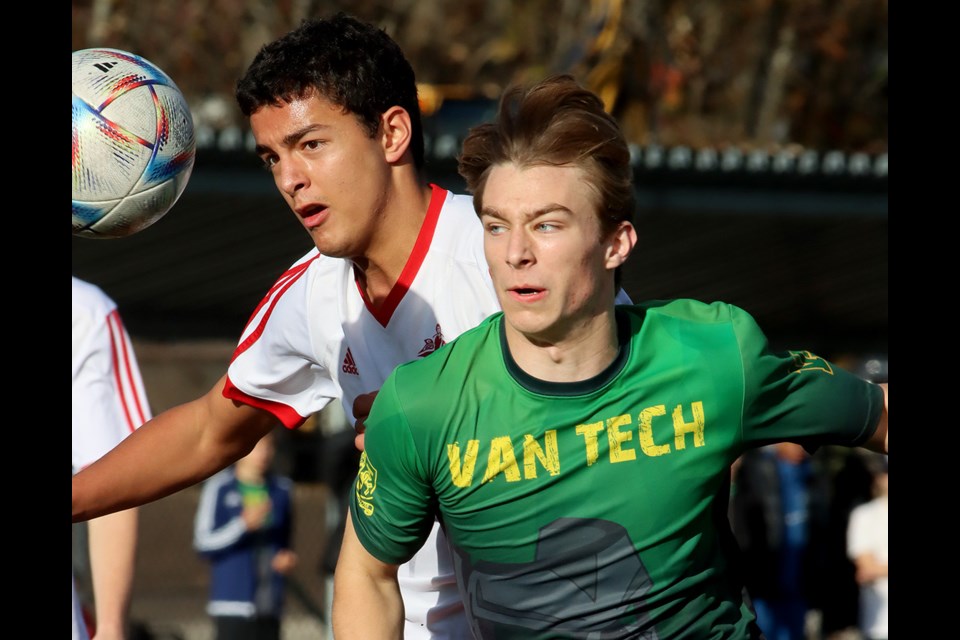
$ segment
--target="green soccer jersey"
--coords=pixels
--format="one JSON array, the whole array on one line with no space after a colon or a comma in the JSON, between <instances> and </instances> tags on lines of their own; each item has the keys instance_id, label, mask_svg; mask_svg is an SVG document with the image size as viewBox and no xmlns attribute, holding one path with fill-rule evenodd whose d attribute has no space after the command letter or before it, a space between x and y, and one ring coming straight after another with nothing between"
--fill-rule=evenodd
<instances>
[{"instance_id":1,"label":"green soccer jersey","mask_svg":"<svg viewBox=\"0 0 960 640\"><path fill-rule=\"evenodd\" d=\"M477 638L713 639L760 637L753 616L744 603L734 558L737 549L726 518L731 464L746 449L784 440L799 442L811 450L824 444L862 445L874 431L883 405L883 390L806 351L773 352L750 314L730 304L677 300L617 307L620 348L616 360L596 378L574 383L550 383L532 378L517 367L508 352L500 312L424 359L399 366L383 385L366 424L365 448L352 501L353 524L364 547L381 561L399 564L413 556L439 517L452 546L458 585Z\"/></svg>"}]
</instances>

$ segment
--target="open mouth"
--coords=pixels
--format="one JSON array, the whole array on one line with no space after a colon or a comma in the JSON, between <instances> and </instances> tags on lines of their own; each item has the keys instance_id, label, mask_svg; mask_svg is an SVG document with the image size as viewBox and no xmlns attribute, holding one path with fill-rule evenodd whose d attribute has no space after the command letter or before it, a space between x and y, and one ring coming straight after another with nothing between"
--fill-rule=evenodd
<instances>
[{"instance_id":1,"label":"open mouth","mask_svg":"<svg viewBox=\"0 0 960 640\"><path fill-rule=\"evenodd\" d=\"M297 210L297 212L301 217L305 226L309 228L317 226L324 220L326 216L327 207L323 205L310 205Z\"/></svg>"},{"instance_id":2,"label":"open mouth","mask_svg":"<svg viewBox=\"0 0 960 640\"><path fill-rule=\"evenodd\" d=\"M521 287L510 288L511 293L519 297L529 297L536 296L543 293L545 289L530 287L523 286Z\"/></svg>"}]
</instances>

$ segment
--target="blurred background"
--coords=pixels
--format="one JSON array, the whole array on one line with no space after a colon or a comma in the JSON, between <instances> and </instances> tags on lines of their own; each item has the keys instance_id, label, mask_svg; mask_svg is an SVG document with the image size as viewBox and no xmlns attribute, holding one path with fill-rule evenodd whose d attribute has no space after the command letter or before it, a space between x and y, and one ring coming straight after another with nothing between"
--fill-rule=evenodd
<instances>
[{"instance_id":1,"label":"blurred background","mask_svg":"<svg viewBox=\"0 0 960 640\"><path fill-rule=\"evenodd\" d=\"M196 163L188 186L171 212L150 228L123 240L72 239L73 274L100 286L117 301L135 345L154 413L202 394L223 374L248 315L280 274L312 246L255 157L248 128L233 99L234 84L260 47L308 18L344 10L384 28L404 49L419 79L430 180L457 192L465 189L456 171L456 152L470 127L490 117L505 86L567 71L598 92L632 144L638 199L639 246L624 271L624 286L633 299L683 297L732 302L752 312L777 348L808 348L869 378L886 380L888 313L887 285L888 5L886 0L188 0L147 3L130 0L72 0L72 47L114 47L140 54L166 71L185 94L194 116L198 140ZM204 612L208 569L190 547L198 488L191 488L144 508L133 613L142 637L208 640L212 632ZM332 407L295 432L281 434L278 462L297 482L296 549L301 556L289 602L285 638L319 637L322 588L320 560L335 507L330 502L328 440L345 427L338 407ZM83 576L82 529L74 527L75 563ZM837 471L847 462L835 454L824 467Z\"/></svg>"}]
</instances>

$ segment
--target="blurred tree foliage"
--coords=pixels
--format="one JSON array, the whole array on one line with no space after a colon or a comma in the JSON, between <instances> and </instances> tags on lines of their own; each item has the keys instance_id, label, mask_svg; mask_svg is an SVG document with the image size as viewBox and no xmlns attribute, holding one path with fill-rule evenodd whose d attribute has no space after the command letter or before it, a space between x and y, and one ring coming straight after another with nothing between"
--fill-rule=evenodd
<instances>
[{"instance_id":1,"label":"blurred tree foliage","mask_svg":"<svg viewBox=\"0 0 960 640\"><path fill-rule=\"evenodd\" d=\"M304 17L323 16L342 9L382 27L402 45L421 81L453 94L497 97L507 84L535 80L553 72L570 72L601 95L632 141L645 144L781 149L789 146L875 153L887 152L887 116L888 4L886 0L173 0L158 2L131 0L73 0L73 48L114 47L141 54L168 71L185 93L198 118L215 126L244 125L232 101L234 83L261 45L296 26Z\"/></svg>"}]
</instances>

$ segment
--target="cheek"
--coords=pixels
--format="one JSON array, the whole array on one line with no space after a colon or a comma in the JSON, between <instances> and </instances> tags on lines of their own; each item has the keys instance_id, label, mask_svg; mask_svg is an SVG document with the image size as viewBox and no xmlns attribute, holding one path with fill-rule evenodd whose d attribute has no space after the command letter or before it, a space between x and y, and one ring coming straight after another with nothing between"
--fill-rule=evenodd
<instances>
[{"instance_id":1,"label":"cheek","mask_svg":"<svg viewBox=\"0 0 960 640\"><path fill-rule=\"evenodd\" d=\"M502 262L502 250L503 243L499 237L491 235L484 230L483 243L483 250L485 258L488 264L492 269L497 266Z\"/></svg>"},{"instance_id":2,"label":"cheek","mask_svg":"<svg viewBox=\"0 0 960 640\"><path fill-rule=\"evenodd\" d=\"M484 253L488 267L489 274L495 283L500 275L506 269L506 265L504 261L498 258L495 252L485 250Z\"/></svg>"},{"instance_id":3,"label":"cheek","mask_svg":"<svg viewBox=\"0 0 960 640\"><path fill-rule=\"evenodd\" d=\"M576 260L568 260L558 265L557 273L566 273L565 281L571 298L580 301L590 298L597 290L609 273L605 268L601 258L594 254L590 253L582 255Z\"/></svg>"}]
</instances>

